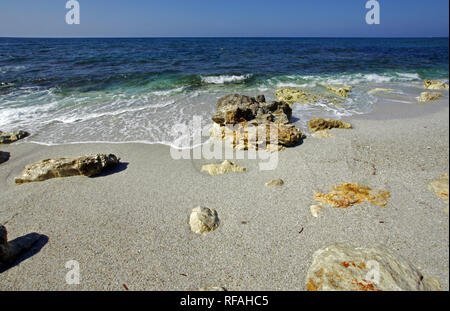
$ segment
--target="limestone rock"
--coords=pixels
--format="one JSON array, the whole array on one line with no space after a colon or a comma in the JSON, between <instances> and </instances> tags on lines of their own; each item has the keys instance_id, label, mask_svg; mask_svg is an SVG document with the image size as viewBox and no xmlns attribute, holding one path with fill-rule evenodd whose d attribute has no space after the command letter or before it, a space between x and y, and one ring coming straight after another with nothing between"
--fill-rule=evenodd
<instances>
[{"instance_id":1,"label":"limestone rock","mask_svg":"<svg viewBox=\"0 0 450 311\"><path fill-rule=\"evenodd\" d=\"M256 121L251 122L245 122L235 125L226 125L222 126L215 123L210 129L210 136L215 139L229 141L234 148L247 150L250 149L259 149L261 145L266 149L270 145L270 151L283 149L281 146L291 147L297 145L300 141L307 137L300 130L292 124L271 123L267 124L260 124Z\"/></svg>"},{"instance_id":2,"label":"limestone rock","mask_svg":"<svg viewBox=\"0 0 450 311\"><path fill-rule=\"evenodd\" d=\"M380 88L376 88L374 89L373 89L369 91L368 90L368 94L375 94L381 92L395 92L395 90L393 89Z\"/></svg>"},{"instance_id":3,"label":"limestone rock","mask_svg":"<svg viewBox=\"0 0 450 311\"><path fill-rule=\"evenodd\" d=\"M312 216L317 218L322 213L323 207L320 205L314 205L310 206L310 209Z\"/></svg>"},{"instance_id":4,"label":"limestone rock","mask_svg":"<svg viewBox=\"0 0 450 311\"><path fill-rule=\"evenodd\" d=\"M0 224L0 268L3 268L11 264L23 254L27 251L38 241L41 236L38 234L29 234L20 238L14 240L8 243L7 235L7 231L5 227Z\"/></svg>"},{"instance_id":5,"label":"limestone rock","mask_svg":"<svg viewBox=\"0 0 450 311\"><path fill-rule=\"evenodd\" d=\"M272 122L279 123L288 123L292 115L292 110L289 105L283 102L265 102L265 97L261 95L257 97L257 99L248 96L236 94L232 94L223 97L218 100L217 110L216 114L212 118L214 122L221 125L228 124L237 124L243 122L254 120L258 120L261 123L268 123Z\"/></svg>"},{"instance_id":6,"label":"limestone rock","mask_svg":"<svg viewBox=\"0 0 450 311\"><path fill-rule=\"evenodd\" d=\"M119 159L113 154L108 155L98 154L97 155L87 156L76 158L66 159L68 158L52 159L46 159L27 165L21 175L15 178L15 184L21 184L30 182L43 181L53 178L75 176L79 175L91 177L100 174L105 168L113 166L119 163Z\"/></svg>"},{"instance_id":7,"label":"limestone rock","mask_svg":"<svg viewBox=\"0 0 450 311\"><path fill-rule=\"evenodd\" d=\"M293 105L295 103L308 104L316 102L320 100L321 99L325 99L325 97L317 94L310 94L304 91L300 90L293 89L287 88L283 88L277 90L275 95L278 100L288 103L289 105Z\"/></svg>"},{"instance_id":8,"label":"limestone rock","mask_svg":"<svg viewBox=\"0 0 450 311\"><path fill-rule=\"evenodd\" d=\"M309 121L309 131L314 132L326 130L334 128L345 129L351 129L352 125L348 123L346 123L340 120L336 120L327 118L326 119L322 118L314 118Z\"/></svg>"},{"instance_id":9,"label":"limestone rock","mask_svg":"<svg viewBox=\"0 0 450 311\"><path fill-rule=\"evenodd\" d=\"M8 133L0 131L0 144L9 144L17 141L26 137L30 135L28 132L22 130L18 130L20 131L8 132Z\"/></svg>"},{"instance_id":10,"label":"limestone rock","mask_svg":"<svg viewBox=\"0 0 450 311\"><path fill-rule=\"evenodd\" d=\"M0 151L0 164L9 160L9 153Z\"/></svg>"},{"instance_id":11,"label":"limestone rock","mask_svg":"<svg viewBox=\"0 0 450 311\"><path fill-rule=\"evenodd\" d=\"M220 223L217 211L204 207L197 207L192 210L190 215L189 224L190 224L190 228L193 232L197 234L201 234L205 232L209 232L214 230L218 227Z\"/></svg>"},{"instance_id":12,"label":"limestone rock","mask_svg":"<svg viewBox=\"0 0 450 311\"><path fill-rule=\"evenodd\" d=\"M202 172L205 171L209 173L211 175L218 175L233 172L245 172L246 168L238 166L227 160L226 160L219 164L213 164L203 165L201 169Z\"/></svg>"},{"instance_id":13,"label":"limestone rock","mask_svg":"<svg viewBox=\"0 0 450 311\"><path fill-rule=\"evenodd\" d=\"M449 85L440 81L424 79L424 84L426 89L435 90L449 90Z\"/></svg>"},{"instance_id":14,"label":"limestone rock","mask_svg":"<svg viewBox=\"0 0 450 311\"><path fill-rule=\"evenodd\" d=\"M327 89L341 97L345 98L348 97L350 92L351 92L352 88L351 86L346 86L340 87L336 86L326 85L325 88L327 88Z\"/></svg>"},{"instance_id":15,"label":"limestone rock","mask_svg":"<svg viewBox=\"0 0 450 311\"><path fill-rule=\"evenodd\" d=\"M368 248L356 248L348 244L334 244L317 251L313 254L313 261L308 271L306 281L306 288L310 291L434 291L441 290L438 282L433 279L425 278L421 272L409 262L395 256L384 247Z\"/></svg>"},{"instance_id":16,"label":"limestone rock","mask_svg":"<svg viewBox=\"0 0 450 311\"><path fill-rule=\"evenodd\" d=\"M265 184L267 187L271 187L276 186L280 187L284 185L284 181L281 179L275 179Z\"/></svg>"},{"instance_id":17,"label":"limestone rock","mask_svg":"<svg viewBox=\"0 0 450 311\"><path fill-rule=\"evenodd\" d=\"M422 92L419 97L418 100L420 102L427 102L437 100L443 97L444 96L440 93L434 92Z\"/></svg>"},{"instance_id":18,"label":"limestone rock","mask_svg":"<svg viewBox=\"0 0 450 311\"><path fill-rule=\"evenodd\" d=\"M340 186L330 188L334 191L327 194L319 192L314 192L314 199L319 203L325 205L329 205L336 208L346 208L361 203L366 202L382 207L386 206L390 197L390 192L382 190L375 194L371 193L372 189L365 186L361 186L356 183L344 183Z\"/></svg>"}]
</instances>

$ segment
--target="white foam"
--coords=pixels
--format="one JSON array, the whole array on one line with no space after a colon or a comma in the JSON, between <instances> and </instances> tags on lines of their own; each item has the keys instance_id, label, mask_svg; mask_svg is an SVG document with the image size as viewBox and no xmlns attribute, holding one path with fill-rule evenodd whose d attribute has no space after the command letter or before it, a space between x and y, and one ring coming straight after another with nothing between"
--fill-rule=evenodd
<instances>
[{"instance_id":1,"label":"white foam","mask_svg":"<svg viewBox=\"0 0 450 311\"><path fill-rule=\"evenodd\" d=\"M201 78L202 82L210 84L223 84L227 83L240 82L248 79L253 75L247 74L245 75L229 75L209 76L201 76Z\"/></svg>"}]
</instances>

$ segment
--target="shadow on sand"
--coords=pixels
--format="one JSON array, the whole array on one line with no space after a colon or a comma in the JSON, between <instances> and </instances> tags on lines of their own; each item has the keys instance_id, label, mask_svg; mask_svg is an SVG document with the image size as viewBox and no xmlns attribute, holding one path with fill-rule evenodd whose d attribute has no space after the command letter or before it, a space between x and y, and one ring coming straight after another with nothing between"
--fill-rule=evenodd
<instances>
[{"instance_id":1,"label":"shadow on sand","mask_svg":"<svg viewBox=\"0 0 450 311\"><path fill-rule=\"evenodd\" d=\"M46 235L35 233L31 233L20 237L19 237L9 242L3 247L8 248L8 254L9 254L8 258L0 258L0 260L7 260L3 265L0 262L0 274L18 265L22 262L35 255L48 243L49 239Z\"/></svg>"}]
</instances>

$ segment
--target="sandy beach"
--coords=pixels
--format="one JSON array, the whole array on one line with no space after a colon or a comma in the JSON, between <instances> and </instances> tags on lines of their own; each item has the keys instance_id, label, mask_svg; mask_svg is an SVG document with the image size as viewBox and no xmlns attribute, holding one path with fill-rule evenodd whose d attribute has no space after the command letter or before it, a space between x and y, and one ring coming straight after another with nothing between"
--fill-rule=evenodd
<instances>
[{"instance_id":1,"label":"sandy beach","mask_svg":"<svg viewBox=\"0 0 450 311\"><path fill-rule=\"evenodd\" d=\"M259 171L257 160L230 160L239 165L247 168L247 172L212 176L200 171L202 165L219 161L197 160L172 160L168 146L140 144L78 144L47 146L24 142L1 146L1 150L10 153L10 160L0 165L0 222L7 227L10 240L35 231L46 236L48 240L35 247L34 255L0 274L0 290L126 290L196 290L202 287L217 286L232 290L305 290L306 274L315 250L336 242L345 242L366 247L382 244L398 256L407 259L427 276L438 280L443 290L449 290L449 222L446 203L427 189L427 185L441 175L449 172L449 111L447 100L439 103L399 104L394 108L379 103L373 113L344 120L353 123L352 130L332 130L333 137L318 139L308 136L302 144L279 153L279 163L274 171ZM14 181L27 164L46 158L73 157L97 153L113 153L122 159L119 167L94 178L80 177L60 178L17 186ZM357 182L370 187L389 191L392 195L386 207L363 204L341 209L325 207L319 218L312 217L310 209L315 191L329 191L329 187L344 182ZM190 211L197 205L217 209L221 223L217 230L199 236L190 231L188 221ZM80 263L80 285L67 285L65 279L68 270L64 263L73 259ZM264 183L280 177L286 182L283 187L267 188Z\"/></svg>"}]
</instances>

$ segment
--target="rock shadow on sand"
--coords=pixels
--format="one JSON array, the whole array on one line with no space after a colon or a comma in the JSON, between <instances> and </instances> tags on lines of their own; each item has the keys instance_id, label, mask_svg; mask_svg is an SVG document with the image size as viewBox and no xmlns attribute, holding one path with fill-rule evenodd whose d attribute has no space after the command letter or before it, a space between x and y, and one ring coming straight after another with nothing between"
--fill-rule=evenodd
<instances>
[{"instance_id":1,"label":"rock shadow on sand","mask_svg":"<svg viewBox=\"0 0 450 311\"><path fill-rule=\"evenodd\" d=\"M18 265L24 261L35 255L40 252L41 249L48 243L49 239L46 235L36 233L32 233L19 237L9 242L8 243L9 247L16 248L21 249L19 248L26 247L12 262L7 263L2 266L0 264L0 274ZM30 248L26 249L29 243L32 244Z\"/></svg>"},{"instance_id":2,"label":"rock shadow on sand","mask_svg":"<svg viewBox=\"0 0 450 311\"><path fill-rule=\"evenodd\" d=\"M119 173L126 170L129 164L129 162L119 162L117 165L105 168L100 174L90 177L91 178L99 178L104 177L118 173Z\"/></svg>"}]
</instances>

